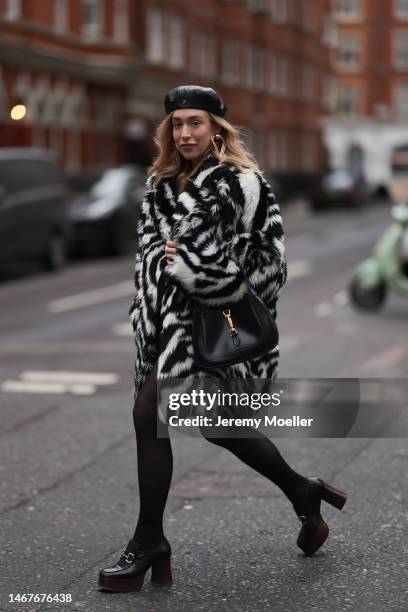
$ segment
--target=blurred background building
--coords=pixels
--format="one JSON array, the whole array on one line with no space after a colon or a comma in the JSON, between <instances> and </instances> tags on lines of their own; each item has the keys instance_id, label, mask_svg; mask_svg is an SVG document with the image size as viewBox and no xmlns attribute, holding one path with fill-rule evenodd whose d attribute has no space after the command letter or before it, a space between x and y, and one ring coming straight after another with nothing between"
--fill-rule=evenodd
<instances>
[{"instance_id":1,"label":"blurred background building","mask_svg":"<svg viewBox=\"0 0 408 612\"><path fill-rule=\"evenodd\" d=\"M263 168L291 181L320 172L327 162L320 121L333 111L333 80L331 62L333 35L330 0L206 0L195 2L182 0L27 0L0 0L1 29L0 50L0 146L42 146L55 150L65 168L72 171L106 166L127 161L148 164L154 153L152 138L155 126L164 115L163 98L168 90L179 84L192 83L214 87L223 95L229 108L229 120L242 129L245 138Z\"/></svg>"},{"instance_id":2,"label":"blurred background building","mask_svg":"<svg viewBox=\"0 0 408 612\"><path fill-rule=\"evenodd\" d=\"M330 152L330 163L332 168L347 168L352 174L362 176L372 188L380 191L387 187L392 176L393 158L396 152L408 152L408 0L337 0L333 6L337 32L336 49L333 55L333 62L336 78L336 113L325 122L325 141Z\"/></svg>"}]
</instances>

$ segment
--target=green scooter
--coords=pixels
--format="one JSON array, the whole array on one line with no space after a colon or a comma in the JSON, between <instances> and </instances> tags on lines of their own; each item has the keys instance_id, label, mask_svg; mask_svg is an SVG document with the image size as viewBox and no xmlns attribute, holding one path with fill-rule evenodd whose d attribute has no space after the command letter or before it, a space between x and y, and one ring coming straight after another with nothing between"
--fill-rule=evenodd
<instances>
[{"instance_id":1,"label":"green scooter","mask_svg":"<svg viewBox=\"0 0 408 612\"><path fill-rule=\"evenodd\" d=\"M380 309L385 301L388 291L394 291L408 295L408 206L400 204L392 207L391 211L392 223L376 243L371 257L362 262L357 268L348 290L351 303L356 307L364 310L375 311Z\"/></svg>"}]
</instances>

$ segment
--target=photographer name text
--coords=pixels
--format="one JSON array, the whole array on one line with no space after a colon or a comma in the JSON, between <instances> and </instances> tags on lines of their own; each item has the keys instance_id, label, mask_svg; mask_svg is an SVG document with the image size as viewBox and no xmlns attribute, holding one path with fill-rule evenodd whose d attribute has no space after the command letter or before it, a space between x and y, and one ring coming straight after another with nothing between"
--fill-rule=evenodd
<instances>
[{"instance_id":1,"label":"photographer name text","mask_svg":"<svg viewBox=\"0 0 408 612\"><path fill-rule=\"evenodd\" d=\"M172 426L199 427L243 427L245 426L257 429L262 425L266 427L311 427L315 418L307 418L296 415L286 418L274 416L265 416L262 418L225 418L218 416L216 420L211 417L200 415L186 418L173 415L168 418L168 424Z\"/></svg>"}]
</instances>

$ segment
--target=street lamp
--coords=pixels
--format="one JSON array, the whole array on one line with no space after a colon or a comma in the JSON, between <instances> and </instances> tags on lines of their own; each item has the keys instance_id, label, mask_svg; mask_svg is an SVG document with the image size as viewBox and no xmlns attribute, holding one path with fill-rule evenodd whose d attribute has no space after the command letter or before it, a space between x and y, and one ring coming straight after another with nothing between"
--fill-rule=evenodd
<instances>
[{"instance_id":1,"label":"street lamp","mask_svg":"<svg viewBox=\"0 0 408 612\"><path fill-rule=\"evenodd\" d=\"M12 120L18 121L24 118L26 114L27 110L25 105L23 104L16 104L11 108L10 112L10 116Z\"/></svg>"}]
</instances>

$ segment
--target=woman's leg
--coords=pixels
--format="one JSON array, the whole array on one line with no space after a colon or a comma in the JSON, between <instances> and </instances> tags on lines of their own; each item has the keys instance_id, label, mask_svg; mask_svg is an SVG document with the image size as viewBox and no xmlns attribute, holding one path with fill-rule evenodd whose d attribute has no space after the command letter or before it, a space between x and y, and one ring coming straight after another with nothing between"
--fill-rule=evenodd
<instances>
[{"instance_id":1,"label":"woman's leg","mask_svg":"<svg viewBox=\"0 0 408 612\"><path fill-rule=\"evenodd\" d=\"M274 443L260 432L248 427L239 427L240 436L246 435L249 437L232 437L232 432L233 431L229 430L231 437L210 437L208 429L201 428L201 432L208 441L227 449L231 452L246 464L271 481L279 487L289 499L293 503L303 494L305 486L307 487L308 479L292 469L282 456Z\"/></svg>"},{"instance_id":2,"label":"woman's leg","mask_svg":"<svg viewBox=\"0 0 408 612\"><path fill-rule=\"evenodd\" d=\"M150 373L137 398L134 405L133 415L137 444L138 473L140 504L139 518L133 538L140 543L142 547L148 547L160 541L163 536L163 516L171 481L173 468L173 458L170 438L157 438L157 363Z\"/></svg>"}]
</instances>

